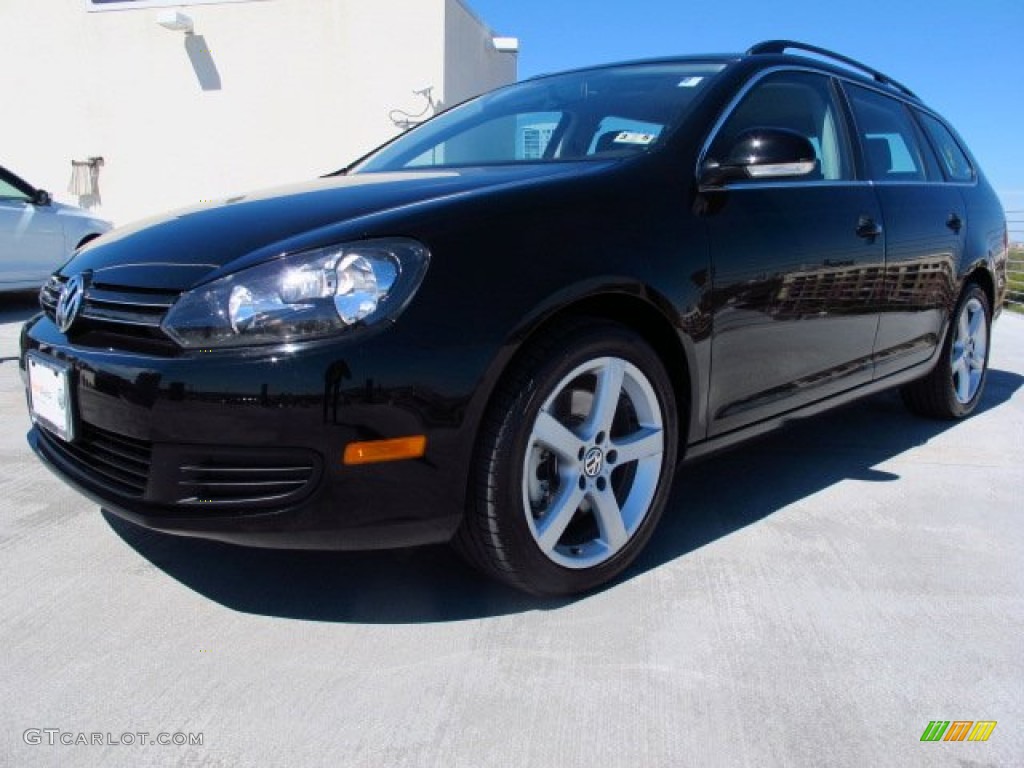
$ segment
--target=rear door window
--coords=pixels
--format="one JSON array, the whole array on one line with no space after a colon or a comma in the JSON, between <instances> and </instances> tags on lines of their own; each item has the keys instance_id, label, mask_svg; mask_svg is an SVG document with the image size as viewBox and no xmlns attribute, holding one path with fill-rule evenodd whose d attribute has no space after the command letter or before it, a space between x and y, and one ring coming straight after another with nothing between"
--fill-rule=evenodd
<instances>
[{"instance_id":1,"label":"rear door window","mask_svg":"<svg viewBox=\"0 0 1024 768\"><path fill-rule=\"evenodd\" d=\"M918 132L908 111L901 101L886 96L876 91L848 84L847 89L856 122L868 177L877 181L926 181L929 177L927 158L923 155Z\"/></svg>"}]
</instances>

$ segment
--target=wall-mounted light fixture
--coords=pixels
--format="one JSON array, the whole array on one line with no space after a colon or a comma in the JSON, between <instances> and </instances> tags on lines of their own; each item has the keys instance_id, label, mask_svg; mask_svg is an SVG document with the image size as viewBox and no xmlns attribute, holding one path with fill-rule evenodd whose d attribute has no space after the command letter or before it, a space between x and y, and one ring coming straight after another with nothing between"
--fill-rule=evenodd
<instances>
[{"instance_id":1,"label":"wall-mounted light fixture","mask_svg":"<svg viewBox=\"0 0 1024 768\"><path fill-rule=\"evenodd\" d=\"M496 51L503 53L518 53L519 49L519 39L514 37L493 37L492 42Z\"/></svg>"},{"instance_id":2,"label":"wall-mounted light fixture","mask_svg":"<svg viewBox=\"0 0 1024 768\"><path fill-rule=\"evenodd\" d=\"M186 34L192 34L194 29L194 23L191 17L179 11L173 10L168 10L159 12L156 18L158 24L168 30L184 32Z\"/></svg>"}]
</instances>

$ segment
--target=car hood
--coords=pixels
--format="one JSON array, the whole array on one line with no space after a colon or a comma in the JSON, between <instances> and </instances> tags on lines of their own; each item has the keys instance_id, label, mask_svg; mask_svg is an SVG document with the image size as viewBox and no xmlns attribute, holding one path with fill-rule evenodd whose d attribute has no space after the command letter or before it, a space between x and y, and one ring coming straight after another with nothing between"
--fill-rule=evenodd
<instances>
[{"instance_id":1,"label":"car hood","mask_svg":"<svg viewBox=\"0 0 1024 768\"><path fill-rule=\"evenodd\" d=\"M367 236L369 216L446 199L456 199L500 187L515 186L595 170L606 163L590 162L523 166L365 174L324 178L296 185L275 188L193 207L118 228L84 249L60 270L65 276L91 270L95 280L117 285L182 290L219 274L303 248Z\"/></svg>"}]
</instances>

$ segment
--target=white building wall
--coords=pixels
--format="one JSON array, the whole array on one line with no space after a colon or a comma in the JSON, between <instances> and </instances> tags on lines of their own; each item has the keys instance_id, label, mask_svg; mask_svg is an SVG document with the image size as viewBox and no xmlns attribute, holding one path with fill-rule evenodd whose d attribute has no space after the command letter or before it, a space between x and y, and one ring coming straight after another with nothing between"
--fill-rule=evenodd
<instances>
[{"instance_id":1,"label":"white building wall","mask_svg":"<svg viewBox=\"0 0 1024 768\"><path fill-rule=\"evenodd\" d=\"M493 32L475 16L462 0L445 0L445 38L446 42L443 95L444 106L452 106L490 89L516 81L517 72L517 56L513 53L504 53L496 51L493 44Z\"/></svg>"},{"instance_id":2,"label":"white building wall","mask_svg":"<svg viewBox=\"0 0 1024 768\"><path fill-rule=\"evenodd\" d=\"M195 5L177 9L194 19L194 35L168 31L155 22L161 9L149 8L87 13L84 0L0 0L0 42L8 64L0 69L0 90L6 103L0 121L0 163L69 203L80 201L67 193L72 160L101 155L105 161L98 180L103 203L94 211L119 223L202 200L319 175L342 167L398 131L387 115L395 108L417 113L425 102L411 91L431 84L440 100L452 89L467 95L515 78L514 56L489 50L480 42L491 35L480 23L451 22L450 6L458 0L275 0Z\"/></svg>"}]
</instances>

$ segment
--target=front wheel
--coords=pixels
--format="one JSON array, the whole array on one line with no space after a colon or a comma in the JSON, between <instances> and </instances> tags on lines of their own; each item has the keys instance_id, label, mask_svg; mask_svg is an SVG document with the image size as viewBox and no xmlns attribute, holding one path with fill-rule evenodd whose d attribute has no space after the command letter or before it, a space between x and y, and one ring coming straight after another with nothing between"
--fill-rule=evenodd
<instances>
[{"instance_id":1,"label":"front wheel","mask_svg":"<svg viewBox=\"0 0 1024 768\"><path fill-rule=\"evenodd\" d=\"M959 301L948 330L940 359L929 375L902 388L901 393L905 404L912 410L922 415L947 419L959 419L970 415L976 408L981 398L987 376L991 325L991 310L987 295L977 283L969 283Z\"/></svg>"},{"instance_id":2,"label":"front wheel","mask_svg":"<svg viewBox=\"0 0 1024 768\"><path fill-rule=\"evenodd\" d=\"M501 385L481 431L476 458L474 493L455 543L468 559L487 573L518 588L541 596L580 593L608 581L629 565L651 535L667 499L676 459L677 415L672 387L659 357L641 337L625 327L593 320L561 327L525 352Z\"/></svg>"}]
</instances>

